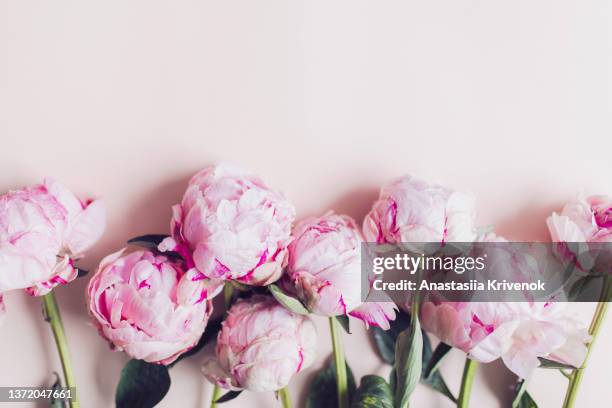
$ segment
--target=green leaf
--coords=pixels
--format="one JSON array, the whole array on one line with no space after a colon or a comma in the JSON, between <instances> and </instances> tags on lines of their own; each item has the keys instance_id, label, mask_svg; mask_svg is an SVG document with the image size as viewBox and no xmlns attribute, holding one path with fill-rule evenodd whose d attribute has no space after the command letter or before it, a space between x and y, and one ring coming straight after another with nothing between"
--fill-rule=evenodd
<instances>
[{"instance_id":1,"label":"green leaf","mask_svg":"<svg viewBox=\"0 0 612 408\"><path fill-rule=\"evenodd\" d=\"M54 392L56 391L61 392L62 390L62 385L60 377L58 373L54 371L55 378L56 378L51 388L53 390L50 401L50 407L53 408L66 408L67 406L67 401L64 399L57 399L53 397Z\"/></svg>"},{"instance_id":2,"label":"green leaf","mask_svg":"<svg viewBox=\"0 0 612 408\"><path fill-rule=\"evenodd\" d=\"M171 383L167 367L163 365L148 363L141 360L130 360L125 366L121 372L119 383L117 387L115 400L117 408L151 408L161 401L168 391Z\"/></svg>"},{"instance_id":3,"label":"green leaf","mask_svg":"<svg viewBox=\"0 0 612 408\"><path fill-rule=\"evenodd\" d=\"M338 404L336 380L336 371L333 359L330 359L326 366L320 370L311 383L308 392L306 403L306 408L337 408ZM356 388L355 378L351 370L347 363L347 383L349 400L354 393Z\"/></svg>"},{"instance_id":4,"label":"green leaf","mask_svg":"<svg viewBox=\"0 0 612 408\"><path fill-rule=\"evenodd\" d=\"M424 361L424 366L425 368L423 372L423 377L426 378L431 376L434 371L438 368L443 358L452 348L452 347L445 343L440 342L427 362Z\"/></svg>"},{"instance_id":5,"label":"green leaf","mask_svg":"<svg viewBox=\"0 0 612 408\"><path fill-rule=\"evenodd\" d=\"M131 239L126 242L129 244L139 246L152 249L157 249L158 245L166 238L168 237L168 235L154 234L149 234L147 235L139 236Z\"/></svg>"},{"instance_id":6,"label":"green leaf","mask_svg":"<svg viewBox=\"0 0 612 408\"><path fill-rule=\"evenodd\" d=\"M517 383L516 391L516 395L512 403L512 408L538 408L537 404L526 390L526 384L524 380Z\"/></svg>"},{"instance_id":7,"label":"green leaf","mask_svg":"<svg viewBox=\"0 0 612 408\"><path fill-rule=\"evenodd\" d=\"M350 327L349 317L346 315L341 315L335 317L345 331L346 333L351 334Z\"/></svg>"},{"instance_id":8,"label":"green leaf","mask_svg":"<svg viewBox=\"0 0 612 408\"><path fill-rule=\"evenodd\" d=\"M444 380L441 374L437 368L441 360L447 354L446 346L450 351L450 347L441 342L432 355L431 345L427 336L423 332L423 356L421 380L424 384L437 391L442 393L454 402L456 402L456 398L449 389ZM402 311L397 316L395 320L391 322L391 326L389 330L385 330L375 327L371 330L378 353L386 363L393 364L395 360L395 350L397 338L399 333L407 329L410 325L410 315ZM394 390L393 382L395 378L390 383Z\"/></svg>"},{"instance_id":9,"label":"green leaf","mask_svg":"<svg viewBox=\"0 0 612 408\"><path fill-rule=\"evenodd\" d=\"M81 268L77 268L77 276L78 278L85 277L89 272L89 270L86 270Z\"/></svg>"},{"instance_id":10,"label":"green leaf","mask_svg":"<svg viewBox=\"0 0 612 408\"><path fill-rule=\"evenodd\" d=\"M383 360L389 364L393 364L395 360L395 346L398 335L410 326L410 315L404 312L401 312L397 314L395 321L390 322L390 329L386 331L374 326L371 330L378 353Z\"/></svg>"},{"instance_id":11,"label":"green leaf","mask_svg":"<svg viewBox=\"0 0 612 408\"><path fill-rule=\"evenodd\" d=\"M422 371L423 343L423 336L418 318L415 314L413 317L413 325L400 333L397 339L395 353L395 367L397 379L394 402L397 408L407 408L409 404L409 399L416 386L420 379Z\"/></svg>"},{"instance_id":12,"label":"green leaf","mask_svg":"<svg viewBox=\"0 0 612 408\"><path fill-rule=\"evenodd\" d=\"M547 359L545 358L539 357L540 364L539 368L550 369L576 369L576 367L566 364Z\"/></svg>"},{"instance_id":13,"label":"green leaf","mask_svg":"<svg viewBox=\"0 0 612 408\"><path fill-rule=\"evenodd\" d=\"M428 386L434 390L439 392L448 397L451 401L456 402L456 398L450 390L437 367L439 365L439 361L436 363L432 363L435 354L432 350L431 344L428 336L423 331L423 370L421 374L421 382ZM444 345L438 353L440 359L448 352L442 353ZM434 366L428 376L427 371L430 366ZM439 345L436 349L437 351L440 347Z\"/></svg>"},{"instance_id":14,"label":"green leaf","mask_svg":"<svg viewBox=\"0 0 612 408\"><path fill-rule=\"evenodd\" d=\"M167 366L170 368L180 361L196 354L204 347L212 341L216 340L218 334L221 329L222 325L222 320L219 316L218 318L212 319L207 324L204 332L197 344L192 348L181 355L172 363Z\"/></svg>"},{"instance_id":15,"label":"green leaf","mask_svg":"<svg viewBox=\"0 0 612 408\"><path fill-rule=\"evenodd\" d=\"M361 379L361 383L359 387L356 391L350 408L393 408L393 395L389 384L381 377L374 375L366 375Z\"/></svg>"},{"instance_id":16,"label":"green leaf","mask_svg":"<svg viewBox=\"0 0 612 408\"><path fill-rule=\"evenodd\" d=\"M233 391L233 390L228 392L215 401L217 404L222 403L230 401L238 397L242 392L242 390L237 391Z\"/></svg>"},{"instance_id":17,"label":"green leaf","mask_svg":"<svg viewBox=\"0 0 612 408\"><path fill-rule=\"evenodd\" d=\"M276 285L272 284L267 287L275 299L283 306L287 309L295 313L308 316L309 312L305 306L297 299L286 294Z\"/></svg>"}]
</instances>

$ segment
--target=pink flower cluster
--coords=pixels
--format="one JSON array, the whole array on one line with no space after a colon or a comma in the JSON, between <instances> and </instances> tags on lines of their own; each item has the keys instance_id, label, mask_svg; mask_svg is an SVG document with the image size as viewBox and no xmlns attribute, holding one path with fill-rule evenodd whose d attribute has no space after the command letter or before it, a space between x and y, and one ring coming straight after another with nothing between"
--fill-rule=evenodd
<instances>
[{"instance_id":1,"label":"pink flower cluster","mask_svg":"<svg viewBox=\"0 0 612 408\"><path fill-rule=\"evenodd\" d=\"M90 315L101 336L133 358L166 365L172 363L200 340L212 312L212 300L227 281L236 285L266 286L276 282L287 292L299 299L310 313L325 316L353 316L371 325L388 330L397 310L392 302L363 302L360 249L364 241L380 243L444 243L481 240L475 222L475 203L472 196L406 176L384 186L363 224L363 234L352 217L331 212L295 223L295 209L284 197L253 174L231 166L219 165L202 170L191 179L180 204L173 206L171 233L156 249L114 253L103 260L87 287L87 301ZM0 195L0 321L5 313L2 292L23 288L33 295L44 295L58 285L68 283L77 277L75 262L100 238L105 226L105 212L101 200L82 201L58 183L47 179L43 184ZM560 303L457 303L432 301L423 303L420 314L423 328L477 360L487 362L500 358L519 376L526 379L543 358L580 367L590 338L584 328L566 313ZM316 333L311 318L288 311L269 295L256 294L236 301L229 310L218 335L214 356L208 356L202 370L207 379L225 388L264 391L279 390L288 384L292 376L309 366L315 357ZM554 242L612 242L612 199L598 196L573 201L547 220Z\"/></svg>"},{"instance_id":2,"label":"pink flower cluster","mask_svg":"<svg viewBox=\"0 0 612 408\"><path fill-rule=\"evenodd\" d=\"M436 336L442 341L467 353L470 358L483 362L488 362L501 358L510 370L523 378L528 377L533 369L540 365L539 356L579 367L586 356L586 345L590 338L584 327L564 311L564 304L542 303L478 303L426 302L422 305L420 316L423 328ZM380 243L439 242L470 242L477 239L498 240L502 239L491 235L479 238L475 224L474 200L467 194L454 192L443 187L430 185L410 177L404 177L382 188L380 197L364 222L365 239ZM555 214L548 221L554 239L605 239L609 236L602 226L608 225L611 212L609 202L598 197L565 206L562 217ZM525 272L518 265L515 273Z\"/></svg>"}]
</instances>

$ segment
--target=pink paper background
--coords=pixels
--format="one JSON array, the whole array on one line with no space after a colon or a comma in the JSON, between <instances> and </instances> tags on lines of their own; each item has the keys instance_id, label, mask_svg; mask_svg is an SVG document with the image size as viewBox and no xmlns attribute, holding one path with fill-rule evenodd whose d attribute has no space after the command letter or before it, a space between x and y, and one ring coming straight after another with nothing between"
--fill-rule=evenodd
<instances>
[{"instance_id":1,"label":"pink paper background","mask_svg":"<svg viewBox=\"0 0 612 408\"><path fill-rule=\"evenodd\" d=\"M179 200L189 176L204 166L225 160L254 170L294 202L301 217L334 209L362 220L383 182L406 173L475 193L478 199L481 222L516 240L547 239L544 218L581 190L612 194L610 75L611 10L604 0L481 1L469 0L288 2L284 1L167 2L163 1L48 2L0 0L0 191L36 182L50 174L81 194L103 195L108 207L110 225L102 241L89 254L83 266L93 269L102 256L121 247L126 239L146 232L167 232L170 206ZM0 329L0 385L37 386L50 382L50 371L61 371L51 336L40 315L39 301L19 292L6 295L8 318ZM116 380L127 356L111 352L89 323L84 306L84 279L57 291L70 341L83 407L112 407ZM577 407L609 407L611 321L607 322L595 349L578 400ZM160 407L207 407L212 387L200 377L198 357L172 368L173 387ZM511 375L497 362L478 370L472 406L509 407ZM364 329L354 321L352 337L345 336L348 360L358 378L368 372L386 375L389 370L375 354ZM528 388L542 408L561 406L566 381L559 373L538 369ZM315 365L292 382L291 389L297 406L312 374L331 352L326 320L318 318L320 354ZM413 396L414 407L451 407L448 400L420 385ZM461 353L453 352L441 367L452 390L457 391L463 362ZM225 407L279 407L271 395L245 394ZM588 319L593 305L581 305L576 310Z\"/></svg>"}]
</instances>

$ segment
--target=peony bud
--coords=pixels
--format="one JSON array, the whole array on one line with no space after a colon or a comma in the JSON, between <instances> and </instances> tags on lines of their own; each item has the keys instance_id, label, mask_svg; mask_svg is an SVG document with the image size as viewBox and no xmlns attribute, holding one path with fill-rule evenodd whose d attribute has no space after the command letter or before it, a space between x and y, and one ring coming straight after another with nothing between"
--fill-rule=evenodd
<instances>
[{"instance_id":1,"label":"peony bud","mask_svg":"<svg viewBox=\"0 0 612 408\"><path fill-rule=\"evenodd\" d=\"M191 180L180 205L174 206L171 226L172 236L160 244L160 250L177 252L184 256L189 266L193 265L207 277L216 280L235 280L251 285L267 285L279 279L286 262L287 245L290 241L290 229L295 216L295 208L278 193L270 189L257 177L245 171L224 165L218 165L204 170L195 175Z\"/></svg>"},{"instance_id":2,"label":"peony bud","mask_svg":"<svg viewBox=\"0 0 612 408\"><path fill-rule=\"evenodd\" d=\"M362 240L361 235L353 219L347 216L337 215L330 212L321 217L305 219L297 224L293 233L294 239L289 246L289 259L287 267L287 274L295 286L298 296L312 313L325 316L344 315L361 305L361 277L360 247Z\"/></svg>"},{"instance_id":3,"label":"peony bud","mask_svg":"<svg viewBox=\"0 0 612 408\"><path fill-rule=\"evenodd\" d=\"M360 250L362 238L355 221L350 217L330 212L321 217L305 219L296 225L293 233L294 239L289 246L289 259L286 272L300 299L312 313L325 316L350 315L364 321L368 325L389 329L389 321L395 319L395 308L392 302L380 303L369 302L362 305L361 294L361 255Z\"/></svg>"},{"instance_id":4,"label":"peony bud","mask_svg":"<svg viewBox=\"0 0 612 408\"><path fill-rule=\"evenodd\" d=\"M381 190L379 199L375 202L371 211L365 218L363 228L365 237L368 242L385 243L393 243L412 242L417 243L442 242L471 242L476 238L475 221L474 198L469 194L453 191L438 185L430 185L416 178L406 176L384 186Z\"/></svg>"},{"instance_id":5,"label":"peony bud","mask_svg":"<svg viewBox=\"0 0 612 408\"><path fill-rule=\"evenodd\" d=\"M165 365L173 362L183 353L192 348L199 340L205 328L212 310L212 304L203 297L193 298L190 288L193 276L185 272L180 264L148 251L143 250L124 255L122 250L103 259L98 270L89 283L87 291L87 300L89 311L100 334L110 342L116 349L124 351L132 358Z\"/></svg>"},{"instance_id":6,"label":"peony bud","mask_svg":"<svg viewBox=\"0 0 612 408\"><path fill-rule=\"evenodd\" d=\"M260 295L256 295L250 298L237 301L230 309L217 339L216 356L207 358L203 366L203 372L207 379L223 388L232 389L245 389L258 392L278 390L286 386L294 375L310 365L315 358L316 334L314 325L308 317L290 312L272 298Z\"/></svg>"},{"instance_id":7,"label":"peony bud","mask_svg":"<svg viewBox=\"0 0 612 408\"><path fill-rule=\"evenodd\" d=\"M43 184L8 192L0 197L0 291L28 288L28 293L35 295L44 295L60 284L65 284L76 278L77 270L74 266L74 261L78 258L101 237L105 227L106 217L104 206L100 200L83 202L57 182L47 179Z\"/></svg>"}]
</instances>

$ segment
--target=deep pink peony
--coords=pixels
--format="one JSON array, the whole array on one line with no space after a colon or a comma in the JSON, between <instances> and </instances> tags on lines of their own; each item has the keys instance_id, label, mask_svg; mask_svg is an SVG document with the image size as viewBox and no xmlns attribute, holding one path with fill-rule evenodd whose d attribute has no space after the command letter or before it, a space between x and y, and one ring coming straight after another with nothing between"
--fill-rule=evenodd
<instances>
[{"instance_id":1,"label":"deep pink peony","mask_svg":"<svg viewBox=\"0 0 612 408\"><path fill-rule=\"evenodd\" d=\"M560 213L554 213L547 219L547 223L553 242L612 242L612 198L603 196L593 196L586 198L579 196L576 200L565 205Z\"/></svg>"},{"instance_id":2,"label":"deep pink peony","mask_svg":"<svg viewBox=\"0 0 612 408\"><path fill-rule=\"evenodd\" d=\"M279 279L286 261L287 247L290 241L291 225L295 216L294 207L279 193L270 189L257 177L243 170L224 165L218 165L204 170L195 175L191 180L180 205L174 206L171 225L172 237L165 240L160 246L161 251L176 251L185 257L189 265L193 264L206 277L217 280L235 280L252 285L267 285Z\"/></svg>"},{"instance_id":3,"label":"deep pink peony","mask_svg":"<svg viewBox=\"0 0 612 408\"><path fill-rule=\"evenodd\" d=\"M89 283L87 291L87 300L90 314L101 335L108 340L116 349L124 351L131 357L153 363L168 364L172 362L198 342L206 326L212 310L212 304L200 296L200 291L196 290L198 282L177 263L148 251L142 250L123 255L124 249L103 259L98 270Z\"/></svg>"},{"instance_id":4,"label":"deep pink peony","mask_svg":"<svg viewBox=\"0 0 612 408\"><path fill-rule=\"evenodd\" d=\"M441 303L425 302L422 306L420 316L423 329L435 335L442 341L467 353L469 358L486 363L501 358L509 369L522 378L528 378L533 369L541 365L538 356L577 367L581 367L587 352L586 344L590 339L588 333L578 321L568 316L564 311L565 304L515 302L505 303Z\"/></svg>"},{"instance_id":5,"label":"deep pink peony","mask_svg":"<svg viewBox=\"0 0 612 408\"><path fill-rule=\"evenodd\" d=\"M384 186L381 190L379 199L375 202L372 209L365 219L363 226L365 239L369 242L384 243L393 243L412 242L416 243L439 242L471 242L476 238L474 198L469 194L453 191L441 186L428 184L421 180L406 176Z\"/></svg>"},{"instance_id":6,"label":"deep pink peony","mask_svg":"<svg viewBox=\"0 0 612 408\"><path fill-rule=\"evenodd\" d=\"M293 232L294 239L289 246L289 259L286 272L288 278L294 286L300 299L312 313L325 316L352 315L364 321L368 324L385 328L389 328L389 320L395 319L395 310L393 304L372 304L362 305L361 294L361 254L360 249L363 239L354 220L350 217L329 212L323 216L305 219L297 224Z\"/></svg>"},{"instance_id":7,"label":"deep pink peony","mask_svg":"<svg viewBox=\"0 0 612 408\"><path fill-rule=\"evenodd\" d=\"M43 184L8 192L0 197L0 292L10 290L27 288L31 295L44 295L60 284L65 284L76 278L77 270L74 266L74 261L78 258L102 236L106 222L106 215L104 205L100 200L90 201L82 201L60 184L47 178Z\"/></svg>"},{"instance_id":8,"label":"deep pink peony","mask_svg":"<svg viewBox=\"0 0 612 408\"><path fill-rule=\"evenodd\" d=\"M205 376L212 382L224 388L235 389L245 389L258 392L278 390L286 386L294 375L310 365L315 358L316 340L316 333L314 325L308 317L290 312L270 297L256 295L250 298L237 301L230 309L217 339L216 356L207 358L202 368Z\"/></svg>"}]
</instances>

